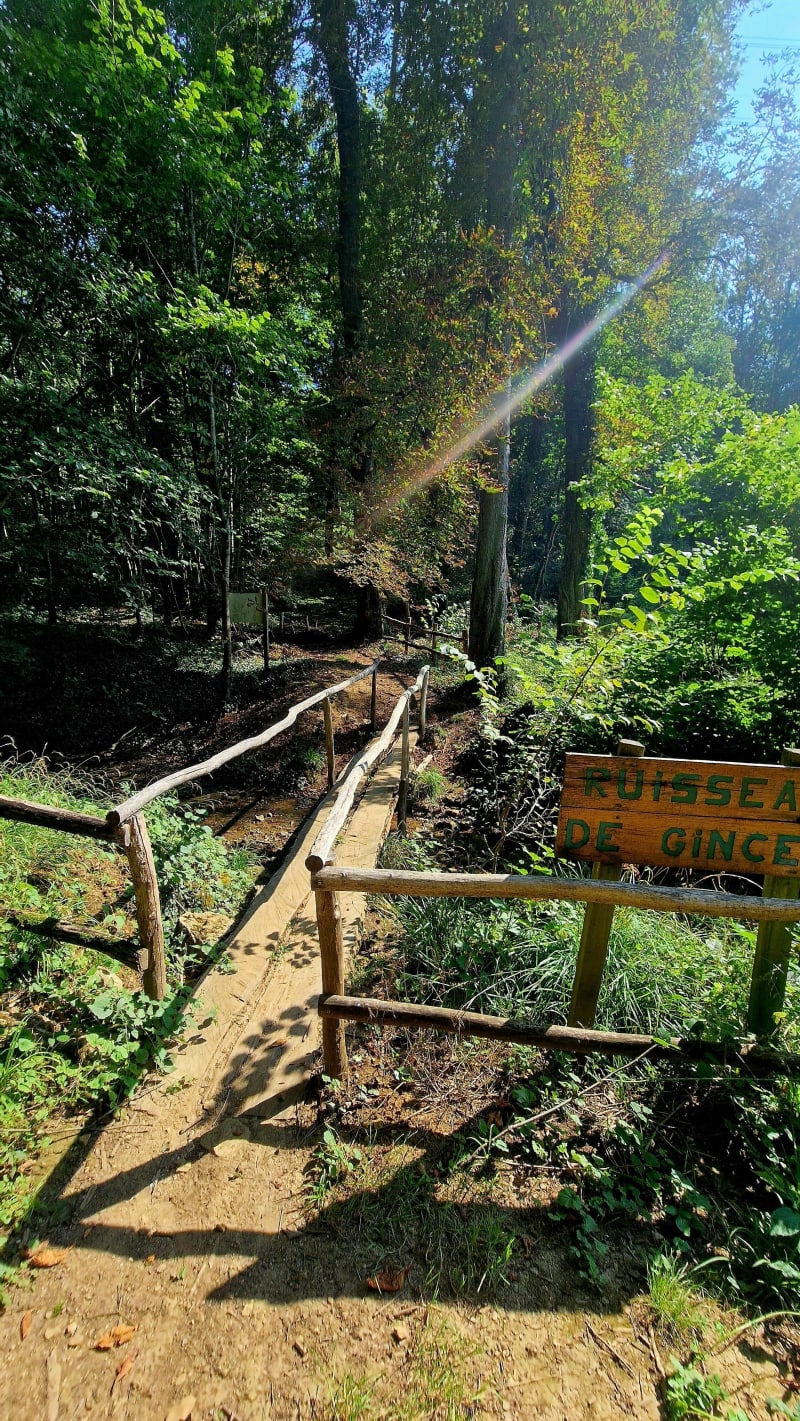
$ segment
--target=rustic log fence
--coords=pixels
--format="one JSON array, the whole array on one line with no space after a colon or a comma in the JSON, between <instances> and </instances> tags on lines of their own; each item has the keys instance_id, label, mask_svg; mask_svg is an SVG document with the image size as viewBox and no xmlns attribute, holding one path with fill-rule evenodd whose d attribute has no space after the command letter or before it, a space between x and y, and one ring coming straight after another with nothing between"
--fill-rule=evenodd
<instances>
[{"instance_id":1,"label":"rustic log fence","mask_svg":"<svg viewBox=\"0 0 800 1421\"><path fill-rule=\"evenodd\" d=\"M509 874L436 872L337 866L333 849L336 833L325 827L307 861L316 900L323 986L317 1009L322 1020L325 1071L335 1079L348 1071L343 1022L354 1021L413 1029L434 1029L461 1036L476 1036L556 1050L627 1056L683 1056L742 1061L779 1070L798 1070L800 1061L764 1043L775 1030L775 1016L783 1006L792 923L800 921L797 878L766 876L762 897L691 887L658 886L648 882L622 882L619 864L594 863L591 878ZM346 995L344 988L344 962L338 896L340 892L390 896L461 897L503 900L584 902L586 906L567 1026L541 1026L469 1011ZM613 912L618 907L752 921L759 925L746 1024L755 1041L723 1042L664 1040L644 1034L595 1030L593 1025L605 962ZM633 764L645 753L639 742L623 741L617 751ZM406 692L396 711L406 716L415 687ZM800 765L799 751L784 751L783 765Z\"/></svg>"},{"instance_id":2,"label":"rustic log fence","mask_svg":"<svg viewBox=\"0 0 800 1421\"><path fill-rule=\"evenodd\" d=\"M328 785L332 787L335 780L335 749L331 699L364 679L371 678L370 723L372 732L376 732L378 660L350 677L320 691L292 706L283 718L258 735L239 742L205 760L164 776L108 811L106 818L0 795L0 817L112 843L126 855L134 891L139 947L122 939L111 939L91 929L81 929L50 919L36 921L26 916L6 914L4 918L24 930L79 944L109 956L140 972L144 992L155 1001L163 1000L166 994L166 958L159 890L148 831L143 809L162 795L210 774L235 758L261 748L292 726L303 713L321 705L324 719Z\"/></svg>"},{"instance_id":3,"label":"rustic log fence","mask_svg":"<svg viewBox=\"0 0 800 1421\"><path fill-rule=\"evenodd\" d=\"M468 632L466 628L454 636L443 631L435 623L429 628L413 623L409 614L406 620L391 617L382 608L381 612L382 636L384 640L392 640L403 644L406 655L412 649L431 655L431 665L436 665L440 655L450 655L440 645L440 641L459 641L465 655L468 650ZM415 636L419 634L424 640L412 639L412 628Z\"/></svg>"}]
</instances>

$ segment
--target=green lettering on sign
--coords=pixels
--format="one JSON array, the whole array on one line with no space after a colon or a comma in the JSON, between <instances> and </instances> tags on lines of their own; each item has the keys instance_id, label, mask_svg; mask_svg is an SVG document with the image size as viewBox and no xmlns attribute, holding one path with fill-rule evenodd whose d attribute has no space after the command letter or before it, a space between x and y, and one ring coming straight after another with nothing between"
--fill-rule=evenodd
<instances>
[{"instance_id":1,"label":"green lettering on sign","mask_svg":"<svg viewBox=\"0 0 800 1421\"><path fill-rule=\"evenodd\" d=\"M714 774L709 777L707 787L708 793L704 802L711 807L721 807L729 804L731 799L731 789L724 787L733 783L733 776Z\"/></svg>"},{"instance_id":2,"label":"green lettering on sign","mask_svg":"<svg viewBox=\"0 0 800 1421\"><path fill-rule=\"evenodd\" d=\"M574 819L570 819L567 823L565 834L565 846L568 848L582 848L588 843L590 835L590 829L588 824L581 820ZM580 833L580 838L575 836Z\"/></svg>"},{"instance_id":3,"label":"green lettering on sign","mask_svg":"<svg viewBox=\"0 0 800 1421\"><path fill-rule=\"evenodd\" d=\"M800 843L800 835L778 834L773 864L788 867L799 867L800 863L797 857L791 855L789 851L791 845Z\"/></svg>"},{"instance_id":4,"label":"green lettering on sign","mask_svg":"<svg viewBox=\"0 0 800 1421\"><path fill-rule=\"evenodd\" d=\"M731 831L726 836L719 829L712 829L709 834L708 855L709 860L713 861L716 856L718 848L724 861L730 862L732 858L735 840L735 832Z\"/></svg>"},{"instance_id":5,"label":"green lettering on sign","mask_svg":"<svg viewBox=\"0 0 800 1421\"><path fill-rule=\"evenodd\" d=\"M616 853L620 852L619 846L610 841L614 831L622 829L624 825L619 821L600 821L598 828L596 848L600 851Z\"/></svg>"},{"instance_id":6,"label":"green lettering on sign","mask_svg":"<svg viewBox=\"0 0 800 1421\"><path fill-rule=\"evenodd\" d=\"M624 767L620 769L618 777L618 796L622 799L636 800L640 798L643 792L644 778L644 772L641 768L636 770L633 788L629 790L627 786L628 769Z\"/></svg>"},{"instance_id":7,"label":"green lettering on sign","mask_svg":"<svg viewBox=\"0 0 800 1421\"><path fill-rule=\"evenodd\" d=\"M661 847L662 852L674 858L680 857L685 848L686 837L685 832L682 828L673 827L666 830L662 836Z\"/></svg>"},{"instance_id":8,"label":"green lettering on sign","mask_svg":"<svg viewBox=\"0 0 800 1421\"><path fill-rule=\"evenodd\" d=\"M672 782L673 792L671 798L671 803L694 804L697 800L698 791L697 786L701 778L700 774L679 773L674 776Z\"/></svg>"},{"instance_id":9,"label":"green lettering on sign","mask_svg":"<svg viewBox=\"0 0 800 1421\"><path fill-rule=\"evenodd\" d=\"M596 793L600 797L606 797L606 792L601 783L609 781L611 776L610 770L602 767L590 767L586 772L584 790L585 797L591 797L592 793Z\"/></svg>"},{"instance_id":10,"label":"green lettering on sign","mask_svg":"<svg viewBox=\"0 0 800 1421\"><path fill-rule=\"evenodd\" d=\"M768 779L756 777L744 777L742 782L739 800L740 807L755 808L762 808L764 804L763 800L756 800L751 797L755 787L759 785L765 785L769 783Z\"/></svg>"},{"instance_id":11,"label":"green lettering on sign","mask_svg":"<svg viewBox=\"0 0 800 1421\"><path fill-rule=\"evenodd\" d=\"M785 804L792 812L796 812L797 807L796 802L796 788L794 782L788 780L782 788L773 806L775 810L782 808Z\"/></svg>"},{"instance_id":12,"label":"green lettering on sign","mask_svg":"<svg viewBox=\"0 0 800 1421\"><path fill-rule=\"evenodd\" d=\"M750 835L743 841L742 848L742 854L749 862L756 863L760 863L764 861L764 854L754 852L751 846L757 841L767 843L767 835L756 833Z\"/></svg>"}]
</instances>

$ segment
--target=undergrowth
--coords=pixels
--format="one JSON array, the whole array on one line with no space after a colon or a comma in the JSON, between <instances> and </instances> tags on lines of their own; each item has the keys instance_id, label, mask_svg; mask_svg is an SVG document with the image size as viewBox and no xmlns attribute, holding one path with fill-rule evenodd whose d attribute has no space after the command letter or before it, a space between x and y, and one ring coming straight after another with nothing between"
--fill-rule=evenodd
<instances>
[{"instance_id":1,"label":"undergrowth","mask_svg":"<svg viewBox=\"0 0 800 1421\"><path fill-rule=\"evenodd\" d=\"M139 989L137 976L110 958L82 948L53 941L2 919L10 913L37 921L55 918L77 926L101 927L104 935L125 939L135 936L133 892L124 858L111 846L23 823L0 820L0 1229L7 1230L25 1216L33 1193L28 1181L29 1160L59 1128L54 1118L101 1105L115 1106L130 1094L147 1069L170 1070L170 1045L181 1032L189 998L188 983L217 950L189 946L178 919L187 911L234 912L252 886L254 871L246 855L231 852L193 813L180 810L175 801L161 800L152 805L147 815L162 900L168 963L168 992L164 1002L152 1002ZM0 794L102 815L101 788L64 770L54 771L46 762L6 760L0 767Z\"/></svg>"},{"instance_id":2,"label":"undergrowth","mask_svg":"<svg viewBox=\"0 0 800 1421\"><path fill-rule=\"evenodd\" d=\"M395 954L391 969L401 996L420 1001L543 1022L566 1023L584 912L581 904L400 897L392 900ZM621 908L615 912L597 1014L597 1028L660 1035L700 1035L714 1039L741 1036L756 940L754 932L736 921L707 921ZM422 842L395 836L383 847L382 864L395 867L431 868L434 864L432 851ZM781 1031L787 1046L797 1042L800 975L796 962L791 964Z\"/></svg>"}]
</instances>

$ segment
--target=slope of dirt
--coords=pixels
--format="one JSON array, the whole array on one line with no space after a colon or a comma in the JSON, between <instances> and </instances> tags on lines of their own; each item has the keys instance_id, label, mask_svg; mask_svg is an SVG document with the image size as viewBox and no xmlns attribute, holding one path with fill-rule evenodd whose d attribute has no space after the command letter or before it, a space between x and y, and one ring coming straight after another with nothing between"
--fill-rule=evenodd
<instances>
[{"instance_id":1,"label":"slope of dirt","mask_svg":"<svg viewBox=\"0 0 800 1421\"><path fill-rule=\"evenodd\" d=\"M502 1075L459 1046L434 1069L421 1045L412 1080L404 1074L389 1036L361 1029L351 1037L352 1075L345 1089L332 1091L321 1082L314 1010L318 961L313 918L303 905L267 976L258 954L271 933L257 923L258 901L240 926L241 972L206 985L217 1017L200 1012L174 1077L149 1084L108 1128L76 1139L50 1192L49 1255L21 1279L0 1322L6 1367L0 1373L0 1414L35 1421L96 1415L186 1421L187 1417L329 1421L492 1416L567 1421L580 1416L650 1420L663 1415L663 1357L638 1294L642 1281L633 1239L623 1240L612 1288L604 1295L581 1283L565 1240L548 1219L548 1188L503 1167L462 1195L453 1192L447 1162L501 1101ZM790 1397L786 1365L761 1335L713 1359L734 1399L754 1421L767 1416L766 1397ZM364 738L364 687L355 687L338 710L338 765ZM264 706L191 740L192 753L203 753L264 725ZM259 797L257 810L234 816L246 842L261 835L272 806ZM356 834L342 861L373 861L381 831L373 827L371 845ZM381 679L381 721L409 676L401 670ZM457 793L443 799L439 819L457 819ZM145 758L127 765L136 780L149 777ZM439 744L434 762L447 771L449 747ZM348 671L337 661L323 679L340 680ZM355 1125L362 1150L342 1145ZM503 1262L502 1242L509 1237L514 1250Z\"/></svg>"}]
</instances>

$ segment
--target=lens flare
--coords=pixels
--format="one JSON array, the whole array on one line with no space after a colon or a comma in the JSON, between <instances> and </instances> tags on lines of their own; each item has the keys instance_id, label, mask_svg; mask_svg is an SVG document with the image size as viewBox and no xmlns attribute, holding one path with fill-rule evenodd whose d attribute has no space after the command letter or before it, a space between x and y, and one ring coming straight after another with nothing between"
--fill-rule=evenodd
<instances>
[{"instance_id":1,"label":"lens flare","mask_svg":"<svg viewBox=\"0 0 800 1421\"><path fill-rule=\"evenodd\" d=\"M507 419L515 414L524 402L548 383L573 356L624 310L653 279L669 260L669 252L663 252L641 275L610 302L590 321L530 372L511 381L487 403L450 443L416 473L403 475L399 489L372 511L372 522L383 518L414 492L418 492L436 479L450 466L492 435Z\"/></svg>"}]
</instances>

